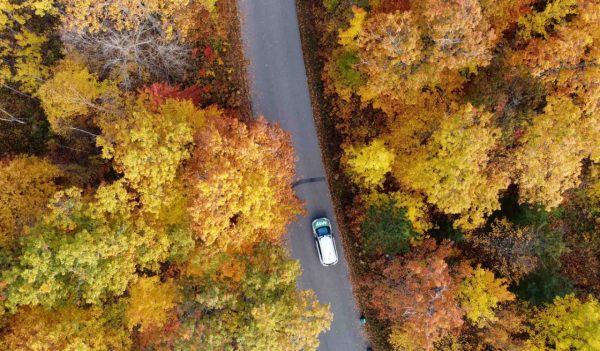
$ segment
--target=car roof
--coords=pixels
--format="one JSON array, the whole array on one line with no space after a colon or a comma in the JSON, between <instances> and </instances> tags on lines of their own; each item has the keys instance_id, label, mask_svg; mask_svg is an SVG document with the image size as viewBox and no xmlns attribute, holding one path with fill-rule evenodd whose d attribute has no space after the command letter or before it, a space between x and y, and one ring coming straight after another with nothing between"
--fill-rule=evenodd
<instances>
[{"instance_id":1,"label":"car roof","mask_svg":"<svg viewBox=\"0 0 600 351\"><path fill-rule=\"evenodd\" d=\"M336 262L338 258L337 257L337 253L335 247L334 241L332 236L325 236L318 239L322 258L324 264L332 264Z\"/></svg>"}]
</instances>

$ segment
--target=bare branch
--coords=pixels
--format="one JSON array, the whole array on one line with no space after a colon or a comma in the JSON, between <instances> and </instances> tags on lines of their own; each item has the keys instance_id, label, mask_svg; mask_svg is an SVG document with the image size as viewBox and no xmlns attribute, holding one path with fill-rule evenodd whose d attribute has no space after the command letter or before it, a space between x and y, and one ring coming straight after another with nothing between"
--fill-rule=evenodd
<instances>
[{"instance_id":1,"label":"bare branch","mask_svg":"<svg viewBox=\"0 0 600 351\"><path fill-rule=\"evenodd\" d=\"M1 118L0 116L0 120L7 122L14 123L14 122L22 124L26 124L26 122L22 120L17 118L13 115L11 114L7 111L0 107L0 112L1 112L8 116L10 118Z\"/></svg>"},{"instance_id":2,"label":"bare branch","mask_svg":"<svg viewBox=\"0 0 600 351\"><path fill-rule=\"evenodd\" d=\"M177 40L176 36L172 39L167 40L158 22L148 20L131 30L121 31L110 29L100 33L90 33L82 31L66 30L61 33L62 40L84 54L88 58L90 66L107 75L116 74L120 80L121 86L126 89L131 89L151 76L153 80L168 81L175 81L181 79L191 68L189 61L191 57L190 48Z\"/></svg>"}]
</instances>

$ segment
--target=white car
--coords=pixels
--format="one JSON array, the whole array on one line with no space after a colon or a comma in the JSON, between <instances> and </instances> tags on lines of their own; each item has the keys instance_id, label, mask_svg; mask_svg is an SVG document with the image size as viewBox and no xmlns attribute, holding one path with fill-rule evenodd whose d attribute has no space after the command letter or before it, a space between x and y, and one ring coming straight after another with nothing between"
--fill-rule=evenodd
<instances>
[{"instance_id":1,"label":"white car","mask_svg":"<svg viewBox=\"0 0 600 351\"><path fill-rule=\"evenodd\" d=\"M334 239L330 222L328 218L317 218L312 223L312 228L320 261L323 266L330 266L335 265L338 261L338 257Z\"/></svg>"}]
</instances>

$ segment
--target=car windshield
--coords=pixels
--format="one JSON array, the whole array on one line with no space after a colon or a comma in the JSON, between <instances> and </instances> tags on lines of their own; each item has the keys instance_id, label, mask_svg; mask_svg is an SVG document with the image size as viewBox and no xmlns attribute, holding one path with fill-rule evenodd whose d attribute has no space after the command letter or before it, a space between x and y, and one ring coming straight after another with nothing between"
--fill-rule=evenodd
<instances>
[{"instance_id":1,"label":"car windshield","mask_svg":"<svg viewBox=\"0 0 600 351\"><path fill-rule=\"evenodd\" d=\"M316 231L318 236L320 237L325 236L330 234L330 230L329 227L323 226L325 227L318 227Z\"/></svg>"}]
</instances>

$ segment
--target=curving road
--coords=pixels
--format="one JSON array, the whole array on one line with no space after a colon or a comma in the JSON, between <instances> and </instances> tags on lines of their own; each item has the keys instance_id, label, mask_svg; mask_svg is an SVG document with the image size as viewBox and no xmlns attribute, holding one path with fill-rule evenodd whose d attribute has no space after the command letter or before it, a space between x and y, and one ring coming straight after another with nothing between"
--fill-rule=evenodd
<instances>
[{"instance_id":1,"label":"curving road","mask_svg":"<svg viewBox=\"0 0 600 351\"><path fill-rule=\"evenodd\" d=\"M298 180L295 184L297 194L305 203L308 217L300 217L288 227L288 240L292 256L300 261L303 269L298 288L315 290L320 303L330 303L334 318L330 331L320 335L320 351L364 351L367 345L359 323L359 313L352 293L347 264L340 239L335 238L340 260L336 266L324 268L320 265L310 227L310 220L318 216L327 216L332 220L335 236L339 234L328 187L313 118L301 46L295 0L238 0L245 54L249 62L248 69L253 110L254 115L263 115L269 120L277 123L292 134L293 142L298 158L297 163Z\"/></svg>"}]
</instances>

